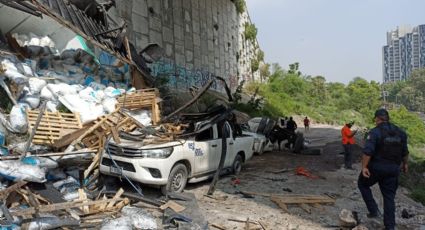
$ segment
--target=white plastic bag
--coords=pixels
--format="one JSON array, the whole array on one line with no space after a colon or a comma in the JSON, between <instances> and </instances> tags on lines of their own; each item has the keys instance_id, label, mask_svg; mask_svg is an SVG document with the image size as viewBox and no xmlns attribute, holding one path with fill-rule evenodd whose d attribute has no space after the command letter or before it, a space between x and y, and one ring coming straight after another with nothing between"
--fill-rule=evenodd
<instances>
[{"instance_id":1,"label":"white plastic bag","mask_svg":"<svg viewBox=\"0 0 425 230\"><path fill-rule=\"evenodd\" d=\"M41 99L43 99L51 101L55 99L55 97L52 92L51 92L47 86L46 86L42 88L40 95Z\"/></svg>"},{"instance_id":2,"label":"white plastic bag","mask_svg":"<svg viewBox=\"0 0 425 230\"><path fill-rule=\"evenodd\" d=\"M30 165L38 166L42 168L53 169L58 167L58 163L55 161L49 158L33 156L29 156L22 159L23 164L24 163Z\"/></svg>"},{"instance_id":3,"label":"white plastic bag","mask_svg":"<svg viewBox=\"0 0 425 230\"><path fill-rule=\"evenodd\" d=\"M43 88L44 87L48 84L47 83L45 80L39 79L35 77L33 78L29 78L29 83L28 81L29 87L29 89L32 94L39 94Z\"/></svg>"},{"instance_id":4,"label":"white plastic bag","mask_svg":"<svg viewBox=\"0 0 425 230\"><path fill-rule=\"evenodd\" d=\"M58 104L55 102L51 101L47 101L46 106L47 111L50 112L57 112L57 108Z\"/></svg>"},{"instance_id":5,"label":"white plastic bag","mask_svg":"<svg viewBox=\"0 0 425 230\"><path fill-rule=\"evenodd\" d=\"M145 126L149 126L152 125L151 112L147 110L135 110L133 111L129 111L128 114L143 125Z\"/></svg>"},{"instance_id":6,"label":"white plastic bag","mask_svg":"<svg viewBox=\"0 0 425 230\"><path fill-rule=\"evenodd\" d=\"M131 221L131 225L136 229L158 229L158 227L155 218L149 213L143 209L135 207L127 206L125 206L121 211L123 217L130 217Z\"/></svg>"},{"instance_id":7,"label":"white plastic bag","mask_svg":"<svg viewBox=\"0 0 425 230\"><path fill-rule=\"evenodd\" d=\"M108 220L106 220L102 225L101 230L132 230L131 218L129 217L124 216L116 219ZM158 229L156 228L151 228L154 229Z\"/></svg>"},{"instance_id":8,"label":"white plastic bag","mask_svg":"<svg viewBox=\"0 0 425 230\"><path fill-rule=\"evenodd\" d=\"M13 81L19 85L20 84L25 84L28 80L28 78L21 73L19 71L15 64L10 61L11 60L5 59L1 62L2 67L5 71L4 74L8 79Z\"/></svg>"},{"instance_id":9,"label":"white plastic bag","mask_svg":"<svg viewBox=\"0 0 425 230\"><path fill-rule=\"evenodd\" d=\"M25 109L23 106L19 105L14 105L16 106L13 106L11 111L10 114L10 123L12 128L20 133L26 133L28 129L28 125L27 123Z\"/></svg>"},{"instance_id":10,"label":"white plastic bag","mask_svg":"<svg viewBox=\"0 0 425 230\"><path fill-rule=\"evenodd\" d=\"M105 95L108 97L115 98L119 97L122 93L121 90L108 86L110 87L107 87L104 91Z\"/></svg>"},{"instance_id":11,"label":"white plastic bag","mask_svg":"<svg viewBox=\"0 0 425 230\"><path fill-rule=\"evenodd\" d=\"M114 110L115 112L116 107L115 107L118 102L117 101L115 98L110 98L108 97L104 99L102 103L104 110L107 114L109 114L113 112Z\"/></svg>"},{"instance_id":12,"label":"white plastic bag","mask_svg":"<svg viewBox=\"0 0 425 230\"><path fill-rule=\"evenodd\" d=\"M24 180L26 181L42 183L46 181L45 176L45 169L41 168L37 166L25 164L18 160L16 161L0 161L0 176L1 176L9 180L16 181L20 181Z\"/></svg>"},{"instance_id":13,"label":"white plastic bag","mask_svg":"<svg viewBox=\"0 0 425 230\"><path fill-rule=\"evenodd\" d=\"M22 102L27 104L33 109L37 109L40 104L40 96L38 95L27 94L25 97L20 100L20 102Z\"/></svg>"}]
</instances>

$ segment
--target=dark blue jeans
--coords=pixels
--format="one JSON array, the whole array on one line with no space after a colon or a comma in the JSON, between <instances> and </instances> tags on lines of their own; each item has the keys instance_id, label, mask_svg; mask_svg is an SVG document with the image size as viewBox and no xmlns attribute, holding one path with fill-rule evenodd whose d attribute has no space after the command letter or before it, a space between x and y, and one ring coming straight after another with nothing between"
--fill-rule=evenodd
<instances>
[{"instance_id":1,"label":"dark blue jeans","mask_svg":"<svg viewBox=\"0 0 425 230\"><path fill-rule=\"evenodd\" d=\"M353 156L351 155L353 155L352 151L353 145L351 144L343 144L344 150L344 162L345 168L352 168L352 162L353 160L352 161Z\"/></svg>"},{"instance_id":2,"label":"dark blue jeans","mask_svg":"<svg viewBox=\"0 0 425 230\"><path fill-rule=\"evenodd\" d=\"M371 162L368 168L371 174L369 178L365 178L361 173L358 180L358 187L362 195L364 201L370 214L376 214L378 211L378 207L373 197L370 187L377 183L379 184L379 187L383 197L384 205L384 224L386 229L394 229L395 225L395 201L394 201L398 184L398 179L400 172L400 166L396 164L390 163L379 163Z\"/></svg>"}]
</instances>

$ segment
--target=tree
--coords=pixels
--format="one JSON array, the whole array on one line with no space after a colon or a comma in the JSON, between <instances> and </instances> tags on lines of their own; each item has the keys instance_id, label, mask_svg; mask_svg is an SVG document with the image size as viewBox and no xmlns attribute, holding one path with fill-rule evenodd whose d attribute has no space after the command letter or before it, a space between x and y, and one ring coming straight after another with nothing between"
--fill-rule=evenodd
<instances>
[{"instance_id":1,"label":"tree","mask_svg":"<svg viewBox=\"0 0 425 230\"><path fill-rule=\"evenodd\" d=\"M299 76L301 75L301 72L299 70L299 63L297 62L294 63L289 65L289 68L288 73L293 74L295 74Z\"/></svg>"},{"instance_id":2,"label":"tree","mask_svg":"<svg viewBox=\"0 0 425 230\"><path fill-rule=\"evenodd\" d=\"M269 77L271 73L270 72L270 64L266 63L260 66L260 71L261 79L263 80Z\"/></svg>"},{"instance_id":3,"label":"tree","mask_svg":"<svg viewBox=\"0 0 425 230\"><path fill-rule=\"evenodd\" d=\"M370 113L380 107L381 103L380 99L381 97L380 85L376 82L372 81L370 83L364 79L360 77L356 77L348 84L347 89L350 98L350 102L353 109L364 114Z\"/></svg>"}]
</instances>

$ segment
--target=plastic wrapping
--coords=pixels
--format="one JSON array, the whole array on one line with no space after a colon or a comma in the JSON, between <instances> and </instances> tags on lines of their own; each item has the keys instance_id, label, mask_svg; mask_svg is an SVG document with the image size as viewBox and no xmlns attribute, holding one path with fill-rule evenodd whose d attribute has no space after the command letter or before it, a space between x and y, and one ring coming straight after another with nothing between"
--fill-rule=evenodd
<instances>
[{"instance_id":1,"label":"plastic wrapping","mask_svg":"<svg viewBox=\"0 0 425 230\"><path fill-rule=\"evenodd\" d=\"M135 207L127 206L125 206L121 211L123 217L130 217L131 223L132 226L137 229L158 229L158 227L155 218L148 212L143 209Z\"/></svg>"},{"instance_id":2,"label":"plastic wrapping","mask_svg":"<svg viewBox=\"0 0 425 230\"><path fill-rule=\"evenodd\" d=\"M13 81L19 85L21 84L25 84L28 80L28 78L19 71L17 67L14 63L7 59L3 59L1 63L2 69L6 70L5 71L4 74L8 79Z\"/></svg>"},{"instance_id":3,"label":"plastic wrapping","mask_svg":"<svg viewBox=\"0 0 425 230\"><path fill-rule=\"evenodd\" d=\"M39 94L43 88L44 87L47 85L47 82L44 80L36 78L29 78L28 85L29 83L29 89L32 94Z\"/></svg>"},{"instance_id":4,"label":"plastic wrapping","mask_svg":"<svg viewBox=\"0 0 425 230\"><path fill-rule=\"evenodd\" d=\"M102 103L104 111L109 114L113 112L116 108L117 107L115 107L118 102L115 98L105 98Z\"/></svg>"},{"instance_id":5,"label":"plastic wrapping","mask_svg":"<svg viewBox=\"0 0 425 230\"><path fill-rule=\"evenodd\" d=\"M23 106L19 105L14 105L16 106L13 106L11 111L10 114L10 124L13 129L20 133L26 133L28 129L28 124L27 122L25 110Z\"/></svg>"},{"instance_id":6,"label":"plastic wrapping","mask_svg":"<svg viewBox=\"0 0 425 230\"><path fill-rule=\"evenodd\" d=\"M129 111L128 114L136 120L145 126L147 126L152 125L151 112L150 112L147 110L137 110L133 111Z\"/></svg>"},{"instance_id":7,"label":"plastic wrapping","mask_svg":"<svg viewBox=\"0 0 425 230\"><path fill-rule=\"evenodd\" d=\"M75 226L79 225L79 221L72 218L59 218L55 216L44 216L46 217L41 217L35 218L29 223L28 230L44 230L57 229L63 226Z\"/></svg>"},{"instance_id":8,"label":"plastic wrapping","mask_svg":"<svg viewBox=\"0 0 425 230\"><path fill-rule=\"evenodd\" d=\"M33 165L49 169L53 169L58 167L58 163L50 158L33 156L29 156L22 159L22 162L29 165Z\"/></svg>"},{"instance_id":9,"label":"plastic wrapping","mask_svg":"<svg viewBox=\"0 0 425 230\"><path fill-rule=\"evenodd\" d=\"M1 176L9 180L15 181L19 181L23 180L33 182L43 183L46 181L45 176L45 170L37 166L25 164L18 160L16 161L0 161L0 176Z\"/></svg>"},{"instance_id":10,"label":"plastic wrapping","mask_svg":"<svg viewBox=\"0 0 425 230\"><path fill-rule=\"evenodd\" d=\"M131 223L131 219L132 218L123 216L124 217L122 217L115 219L109 219L105 221L104 222L102 225L101 230L132 230L133 228ZM154 229L158 229L156 228L151 228Z\"/></svg>"}]
</instances>

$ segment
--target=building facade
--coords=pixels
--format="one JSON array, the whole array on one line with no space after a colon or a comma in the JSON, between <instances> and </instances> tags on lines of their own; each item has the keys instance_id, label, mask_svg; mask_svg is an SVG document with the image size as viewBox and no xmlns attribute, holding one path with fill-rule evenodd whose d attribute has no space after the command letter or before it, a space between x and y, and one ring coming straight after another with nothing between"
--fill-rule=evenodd
<instances>
[{"instance_id":1,"label":"building facade","mask_svg":"<svg viewBox=\"0 0 425 230\"><path fill-rule=\"evenodd\" d=\"M166 78L170 88L180 89L184 90L193 86L201 86L215 76L223 77L233 91L243 79L254 79L253 74L250 70L251 61L248 59L253 58L259 46L257 42L249 43L242 39L244 23L250 23L248 12L238 13L234 3L229 0L123 0L117 7L116 12L111 12L116 21L124 20L128 26L129 40L134 43L137 49L141 50L151 43L155 43L161 46L165 52L164 57L149 66L154 77ZM224 86L215 84L211 87L218 91L224 91Z\"/></svg>"},{"instance_id":2,"label":"building facade","mask_svg":"<svg viewBox=\"0 0 425 230\"><path fill-rule=\"evenodd\" d=\"M395 30L387 32L387 44L383 48L383 83L407 80L414 69L425 68L425 25L420 25L415 27L403 26L399 27Z\"/></svg>"}]
</instances>

